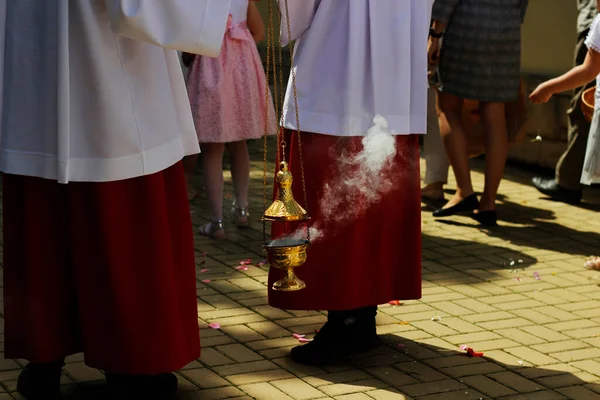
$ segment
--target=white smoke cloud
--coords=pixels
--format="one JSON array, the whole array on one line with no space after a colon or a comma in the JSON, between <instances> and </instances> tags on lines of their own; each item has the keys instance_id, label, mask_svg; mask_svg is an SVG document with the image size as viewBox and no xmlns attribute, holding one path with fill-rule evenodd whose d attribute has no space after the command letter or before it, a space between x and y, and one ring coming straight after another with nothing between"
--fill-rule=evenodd
<instances>
[{"instance_id":1,"label":"white smoke cloud","mask_svg":"<svg viewBox=\"0 0 600 400\"><path fill-rule=\"evenodd\" d=\"M397 177L392 170L393 160L397 153L396 142L392 133L388 129L388 123L384 117L378 115L373 119L374 125L369 130L362 140L363 147L359 152L354 154L344 151L338 155L339 150L331 149L335 156L331 158L338 161L332 167L338 170L334 180L325 184L323 190L323 195L319 203L322 219L319 224L313 224L310 230L310 238L312 242L317 241L325 236L329 227L338 226L348 223L362 215L392 189ZM305 225L291 235L297 239L307 238L307 232Z\"/></svg>"}]
</instances>

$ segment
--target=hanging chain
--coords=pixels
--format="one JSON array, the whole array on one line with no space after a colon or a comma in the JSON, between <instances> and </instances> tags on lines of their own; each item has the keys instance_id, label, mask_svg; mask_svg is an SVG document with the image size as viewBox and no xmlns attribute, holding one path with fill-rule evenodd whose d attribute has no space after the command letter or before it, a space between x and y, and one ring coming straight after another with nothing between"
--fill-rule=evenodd
<instances>
[{"instance_id":1,"label":"hanging chain","mask_svg":"<svg viewBox=\"0 0 600 400\"><path fill-rule=\"evenodd\" d=\"M283 135L283 131L279 128L279 123L281 116L283 104L283 97L284 89L277 81L278 75L281 75L281 66L278 68L276 56L277 56L275 49L276 47L276 41L273 32L272 40L272 49L271 53L272 59L272 74L274 90L273 96L275 105L276 131L277 133L277 160L285 161L285 154L283 150L279 155L279 149L282 148L284 149L286 145L285 139ZM270 23L273 27L272 31L275 32L274 25L274 16L273 14ZM279 10L277 15L280 16Z\"/></svg>"},{"instance_id":2,"label":"hanging chain","mask_svg":"<svg viewBox=\"0 0 600 400\"><path fill-rule=\"evenodd\" d=\"M273 11L271 2L269 2L267 30L267 46L266 81L264 112L264 124L263 147L263 215L267 209L267 161L269 120L269 85L270 81L269 77L269 73L271 66L271 55L273 35L273 28L272 17ZM267 241L266 232L266 221L263 217L262 224L263 242Z\"/></svg>"},{"instance_id":3,"label":"hanging chain","mask_svg":"<svg viewBox=\"0 0 600 400\"><path fill-rule=\"evenodd\" d=\"M281 46L281 34L280 32L278 51L279 55L279 85L280 89L279 93L280 103L282 106L280 115L283 116L283 107L285 99L284 98L286 90L283 81L283 46ZM287 146L286 140L285 142L284 128L278 125L278 129L279 129L281 133L282 143L280 143L281 148L282 160L285 160L285 149ZM282 17L281 8L278 1L278 11L279 21L282 21ZM279 124L280 124L284 121L278 120ZM277 79L274 75L274 80ZM281 33L281 25L280 27L280 31Z\"/></svg>"},{"instance_id":4,"label":"hanging chain","mask_svg":"<svg viewBox=\"0 0 600 400\"><path fill-rule=\"evenodd\" d=\"M263 146L263 207L265 213L267 208L267 153L268 149L269 109L269 90L270 76L273 76L274 93L273 93L276 123L278 151L281 148L281 160L285 161L285 148L288 147L283 134L283 130L279 125L282 121L281 117L283 110L284 99L283 80L283 49L279 38L279 69L278 69L275 49L273 1L269 1L268 8L267 41L266 83L265 98L265 124ZM291 33L288 0L285 0L285 16L287 24L287 32L290 51L290 59L291 75L295 109L295 113L302 186L305 207L307 210L307 196L299 118L299 113L297 95L296 79L294 67L294 54L291 37ZM277 0L278 10L278 15L282 21L283 17L281 11L281 0ZM263 218L263 239L266 243L266 220ZM310 242L310 230L307 228L307 238ZM279 151L277 153L279 157Z\"/></svg>"},{"instance_id":5,"label":"hanging chain","mask_svg":"<svg viewBox=\"0 0 600 400\"><path fill-rule=\"evenodd\" d=\"M292 85L294 99L298 146L299 155L301 171L301 177L305 208L308 214L307 190L306 192L305 174L304 167L300 125L299 118L299 110L297 96L296 77L295 73L294 54L294 46L291 45L292 40L290 20L289 13L288 0L285 0L285 14L287 25L287 32L290 51L290 61ZM307 238L310 242L310 230L307 223ZM279 6L281 0L277 0Z\"/></svg>"}]
</instances>

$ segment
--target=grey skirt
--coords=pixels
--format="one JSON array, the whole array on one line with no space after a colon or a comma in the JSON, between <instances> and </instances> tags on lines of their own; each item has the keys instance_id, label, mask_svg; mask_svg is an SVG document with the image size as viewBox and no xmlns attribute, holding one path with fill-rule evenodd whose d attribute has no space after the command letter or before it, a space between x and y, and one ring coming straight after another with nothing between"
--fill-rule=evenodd
<instances>
[{"instance_id":1,"label":"grey skirt","mask_svg":"<svg viewBox=\"0 0 600 400\"><path fill-rule=\"evenodd\" d=\"M521 0L459 0L455 8L450 8L448 0L435 0L433 19L442 20L447 19L448 23L442 43L439 70L441 85L440 90L466 99L488 102L508 102L517 100L520 83L521 51L521 24L526 4Z\"/></svg>"}]
</instances>

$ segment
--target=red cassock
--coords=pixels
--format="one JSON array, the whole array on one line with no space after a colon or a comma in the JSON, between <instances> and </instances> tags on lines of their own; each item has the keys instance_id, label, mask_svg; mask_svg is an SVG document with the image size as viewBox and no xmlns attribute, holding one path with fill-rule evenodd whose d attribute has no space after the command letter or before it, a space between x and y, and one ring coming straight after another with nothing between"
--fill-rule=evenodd
<instances>
[{"instance_id":1,"label":"red cassock","mask_svg":"<svg viewBox=\"0 0 600 400\"><path fill-rule=\"evenodd\" d=\"M151 374L175 371L199 357L199 332L197 315L195 267L192 229L182 166L178 164L153 175L106 183L71 183L63 186L54 181L22 176L4 175L3 187L4 243L5 349L7 358L25 359L35 362L48 362L83 351L87 365L114 373Z\"/></svg>"},{"instance_id":2,"label":"red cassock","mask_svg":"<svg viewBox=\"0 0 600 400\"><path fill-rule=\"evenodd\" d=\"M387 303L392 300L417 299L421 297L421 217L418 137L414 135L395 135L397 151L389 171L393 185L379 200L366 206L361 196L343 196L355 199L345 204L341 204L341 208L362 208L366 211L337 223L325 217L321 205L326 185L330 187L340 183L340 161L342 154L346 157L359 152L362 148L362 137L342 137L310 133L301 134L307 196L307 205L303 201L301 173L296 135L286 132L287 146L292 149L289 163L294 179L293 188L295 199L306 208L311 218L310 225L323 230L323 237L313 242L308 249L308 258L306 264L294 270L299 278L305 281L307 288L296 292L278 292L271 289L272 284L283 276L282 270L271 268L269 275L269 305L279 308L294 310L346 310ZM298 223L273 223L272 238L293 232L299 227Z\"/></svg>"}]
</instances>

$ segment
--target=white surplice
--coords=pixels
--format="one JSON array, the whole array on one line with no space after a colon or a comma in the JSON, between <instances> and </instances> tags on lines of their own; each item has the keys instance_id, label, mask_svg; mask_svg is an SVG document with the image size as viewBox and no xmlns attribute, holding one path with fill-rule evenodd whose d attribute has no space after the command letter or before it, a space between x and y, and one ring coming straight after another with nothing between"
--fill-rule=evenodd
<instances>
[{"instance_id":1,"label":"white surplice","mask_svg":"<svg viewBox=\"0 0 600 400\"><path fill-rule=\"evenodd\" d=\"M596 85L594 109L594 114L589 133L581 178L580 182L585 185L600 184L600 74L596 79ZM585 42L586 47L591 51L600 53L600 14L595 17Z\"/></svg>"},{"instance_id":2,"label":"white surplice","mask_svg":"<svg viewBox=\"0 0 600 400\"><path fill-rule=\"evenodd\" d=\"M161 171L178 162L182 157L199 151L188 99L176 50L211 56L219 55L231 0L0 0L0 78L1 100L0 153L0 170L6 173L53 179L61 183L76 181L104 182L131 178Z\"/></svg>"},{"instance_id":3,"label":"white surplice","mask_svg":"<svg viewBox=\"0 0 600 400\"><path fill-rule=\"evenodd\" d=\"M427 40L430 22L431 2L423 0L288 0L291 40L297 40L295 47L295 68L300 130L310 132L341 136L364 136L372 125L374 116L378 114L387 119L390 129L397 134L423 134L426 130L427 100ZM290 76L284 105L283 124L286 128L297 130L292 81ZM282 19L282 45L288 43L285 1L281 1Z\"/></svg>"}]
</instances>

